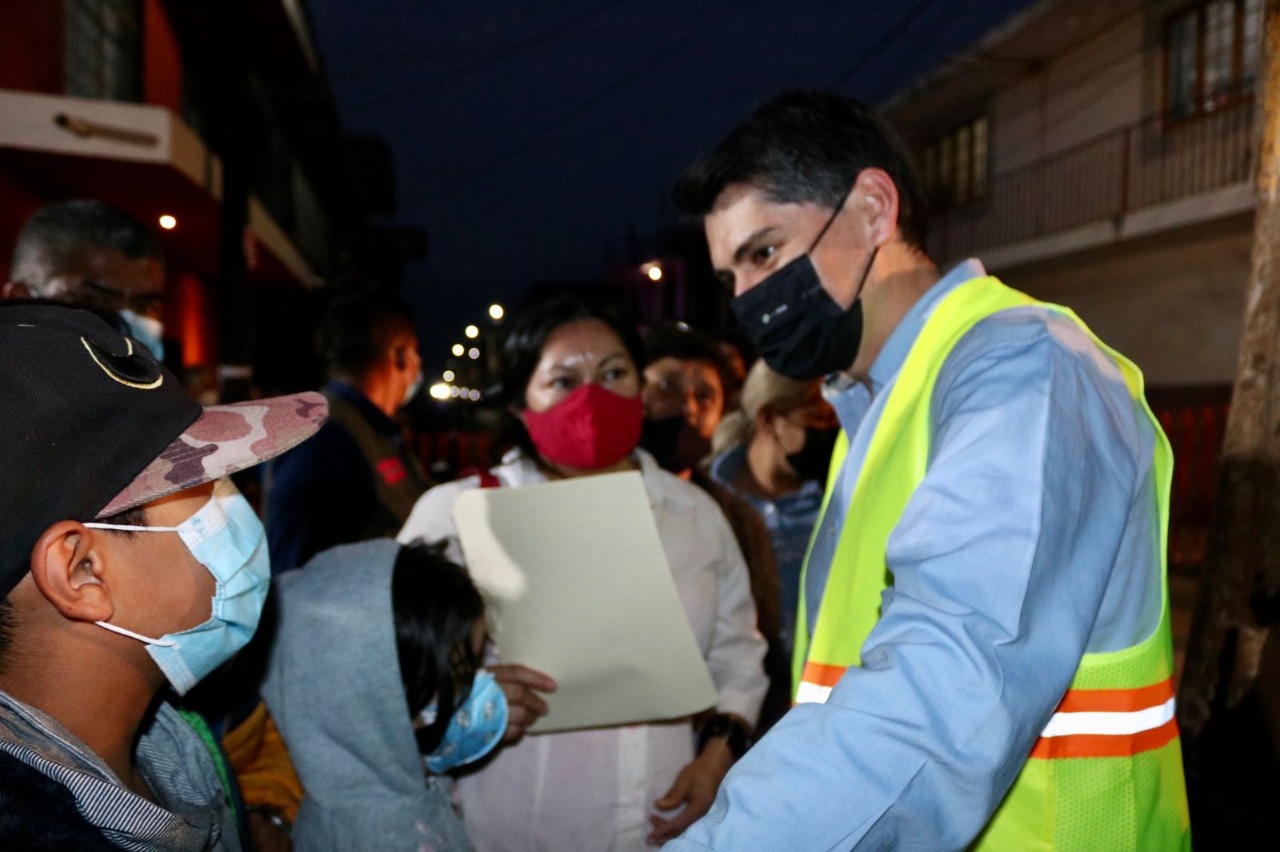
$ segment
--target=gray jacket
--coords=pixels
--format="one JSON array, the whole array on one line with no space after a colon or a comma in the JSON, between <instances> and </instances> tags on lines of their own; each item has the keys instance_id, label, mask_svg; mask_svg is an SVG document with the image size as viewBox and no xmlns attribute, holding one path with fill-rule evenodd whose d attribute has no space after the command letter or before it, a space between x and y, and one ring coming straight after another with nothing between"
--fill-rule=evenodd
<instances>
[{"instance_id":1,"label":"gray jacket","mask_svg":"<svg viewBox=\"0 0 1280 852\"><path fill-rule=\"evenodd\" d=\"M122 849L162 852L241 852L240 838L212 757L197 733L171 706L162 703L142 731L136 753L138 767L159 801L151 802L125 788L102 760L54 719L0 691L0 750L68 789L80 815L109 841Z\"/></svg>"},{"instance_id":2,"label":"gray jacket","mask_svg":"<svg viewBox=\"0 0 1280 852\"><path fill-rule=\"evenodd\" d=\"M451 803L451 780L427 775L417 746L399 669L391 597L392 568L400 547L392 540L380 539L332 548L320 554L303 568L283 574L275 580L280 618L262 694L286 744L305 793L294 826L293 840L297 851L372 852L470 850L463 826Z\"/></svg>"}]
</instances>

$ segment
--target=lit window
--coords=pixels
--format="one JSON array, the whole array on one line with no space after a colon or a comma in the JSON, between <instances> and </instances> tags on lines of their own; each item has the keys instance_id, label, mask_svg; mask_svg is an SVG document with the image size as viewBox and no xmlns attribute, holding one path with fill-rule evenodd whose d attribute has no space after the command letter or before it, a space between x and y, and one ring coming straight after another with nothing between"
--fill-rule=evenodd
<instances>
[{"instance_id":1,"label":"lit window","mask_svg":"<svg viewBox=\"0 0 1280 852\"><path fill-rule=\"evenodd\" d=\"M142 96L142 73L141 0L67 0L65 7L66 52L65 57L66 90L69 95L127 101L140 101Z\"/></svg>"},{"instance_id":2,"label":"lit window","mask_svg":"<svg viewBox=\"0 0 1280 852\"><path fill-rule=\"evenodd\" d=\"M924 148L922 155L922 174L926 192L933 203L943 206L962 204L985 197L988 189L988 121L986 116L980 116L952 130Z\"/></svg>"},{"instance_id":3,"label":"lit window","mask_svg":"<svg viewBox=\"0 0 1280 852\"><path fill-rule=\"evenodd\" d=\"M1261 0L1210 0L1167 19L1165 35L1166 78L1165 96L1167 113L1171 118L1180 119L1211 113L1251 94L1256 81L1261 21Z\"/></svg>"}]
</instances>

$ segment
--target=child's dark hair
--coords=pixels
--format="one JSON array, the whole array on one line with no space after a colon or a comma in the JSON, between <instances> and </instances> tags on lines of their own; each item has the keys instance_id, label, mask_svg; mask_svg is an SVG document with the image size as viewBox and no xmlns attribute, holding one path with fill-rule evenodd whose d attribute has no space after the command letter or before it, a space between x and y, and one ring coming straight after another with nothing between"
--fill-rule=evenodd
<instances>
[{"instance_id":1,"label":"child's dark hair","mask_svg":"<svg viewBox=\"0 0 1280 852\"><path fill-rule=\"evenodd\" d=\"M398 660L410 715L415 718L435 699L437 710L435 722L415 732L420 752L427 755L440 745L454 711L467 698L475 673L483 661L472 647L473 624L484 615L483 599L464 568L444 558L444 544L426 544L419 541L402 547L394 565L392 579L392 602Z\"/></svg>"}]
</instances>

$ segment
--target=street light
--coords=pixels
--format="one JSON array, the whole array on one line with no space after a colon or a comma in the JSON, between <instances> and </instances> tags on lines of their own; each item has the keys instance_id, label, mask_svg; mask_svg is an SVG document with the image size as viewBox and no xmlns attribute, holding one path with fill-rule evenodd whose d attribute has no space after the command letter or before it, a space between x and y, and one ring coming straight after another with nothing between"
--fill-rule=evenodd
<instances>
[{"instance_id":1,"label":"street light","mask_svg":"<svg viewBox=\"0 0 1280 852\"><path fill-rule=\"evenodd\" d=\"M504 317L505 311L502 305L496 303L489 306L488 313L492 320L499 321Z\"/></svg>"},{"instance_id":2,"label":"street light","mask_svg":"<svg viewBox=\"0 0 1280 852\"><path fill-rule=\"evenodd\" d=\"M158 223L161 228L165 230L172 230L176 227L177 223L176 217L170 214L161 214L158 219Z\"/></svg>"},{"instance_id":3,"label":"street light","mask_svg":"<svg viewBox=\"0 0 1280 852\"><path fill-rule=\"evenodd\" d=\"M662 280L664 274L662 268L658 263L654 262L646 265L645 272L646 276L653 282L657 282Z\"/></svg>"},{"instance_id":4,"label":"street light","mask_svg":"<svg viewBox=\"0 0 1280 852\"><path fill-rule=\"evenodd\" d=\"M451 392L450 386L442 382L433 384L430 389L430 395L433 399L440 400L446 400L450 398Z\"/></svg>"},{"instance_id":5,"label":"street light","mask_svg":"<svg viewBox=\"0 0 1280 852\"><path fill-rule=\"evenodd\" d=\"M461 343L452 345L451 353L456 357L460 357L464 355L465 348Z\"/></svg>"},{"instance_id":6,"label":"street light","mask_svg":"<svg viewBox=\"0 0 1280 852\"><path fill-rule=\"evenodd\" d=\"M467 351L467 355L470 359L475 360L479 359L480 355L480 351L477 347L472 347Z\"/></svg>"},{"instance_id":7,"label":"street light","mask_svg":"<svg viewBox=\"0 0 1280 852\"><path fill-rule=\"evenodd\" d=\"M471 325L467 325L464 330L465 336L469 339L474 339L478 337L479 333L479 328L473 324Z\"/></svg>"},{"instance_id":8,"label":"street light","mask_svg":"<svg viewBox=\"0 0 1280 852\"><path fill-rule=\"evenodd\" d=\"M443 382L452 382L455 378L455 374L453 370L445 370L442 375Z\"/></svg>"}]
</instances>

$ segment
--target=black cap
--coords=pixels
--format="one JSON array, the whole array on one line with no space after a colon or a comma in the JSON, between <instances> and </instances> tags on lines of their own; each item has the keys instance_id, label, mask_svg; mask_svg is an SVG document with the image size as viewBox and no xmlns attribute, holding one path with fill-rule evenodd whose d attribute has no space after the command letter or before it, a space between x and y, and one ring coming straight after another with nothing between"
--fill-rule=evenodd
<instances>
[{"instance_id":1,"label":"black cap","mask_svg":"<svg viewBox=\"0 0 1280 852\"><path fill-rule=\"evenodd\" d=\"M41 533L60 519L91 520L202 414L203 409L147 349L122 336L91 312L53 305L0 305L0 397L6 410L0 418L0 596L7 595L29 569L30 553Z\"/></svg>"}]
</instances>

